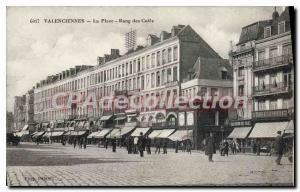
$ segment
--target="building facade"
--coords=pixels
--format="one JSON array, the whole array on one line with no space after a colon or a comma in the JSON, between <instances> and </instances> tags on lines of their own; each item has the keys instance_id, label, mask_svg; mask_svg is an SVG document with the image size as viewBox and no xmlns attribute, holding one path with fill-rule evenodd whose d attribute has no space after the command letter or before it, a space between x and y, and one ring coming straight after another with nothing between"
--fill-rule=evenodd
<instances>
[{"instance_id":1,"label":"building facade","mask_svg":"<svg viewBox=\"0 0 300 192\"><path fill-rule=\"evenodd\" d=\"M14 105L14 113L13 111L14 117L14 129L19 130L20 130L24 127L26 123L25 119L26 113L25 106L24 108L26 101L26 96L24 95L22 96L15 96Z\"/></svg>"}]
</instances>

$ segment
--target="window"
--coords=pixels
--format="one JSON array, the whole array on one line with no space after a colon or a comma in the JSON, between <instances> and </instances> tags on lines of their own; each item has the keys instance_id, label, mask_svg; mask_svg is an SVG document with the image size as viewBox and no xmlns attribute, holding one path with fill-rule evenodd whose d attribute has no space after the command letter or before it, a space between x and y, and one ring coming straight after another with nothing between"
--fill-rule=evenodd
<instances>
[{"instance_id":1,"label":"window","mask_svg":"<svg viewBox=\"0 0 300 192\"><path fill-rule=\"evenodd\" d=\"M154 88L155 86L155 73L151 73L151 88Z\"/></svg>"},{"instance_id":2,"label":"window","mask_svg":"<svg viewBox=\"0 0 300 192\"><path fill-rule=\"evenodd\" d=\"M178 59L178 48L176 45L173 49L173 61L177 61Z\"/></svg>"},{"instance_id":3,"label":"window","mask_svg":"<svg viewBox=\"0 0 300 192\"><path fill-rule=\"evenodd\" d=\"M283 99L283 106L282 104L283 109L286 109L290 108L290 100L288 99Z\"/></svg>"},{"instance_id":4,"label":"window","mask_svg":"<svg viewBox=\"0 0 300 192\"><path fill-rule=\"evenodd\" d=\"M221 78L224 80L228 79L228 72L224 70L222 70L221 73Z\"/></svg>"},{"instance_id":5,"label":"window","mask_svg":"<svg viewBox=\"0 0 300 192\"><path fill-rule=\"evenodd\" d=\"M142 71L144 71L145 67L145 57L142 57Z\"/></svg>"},{"instance_id":6,"label":"window","mask_svg":"<svg viewBox=\"0 0 300 192\"><path fill-rule=\"evenodd\" d=\"M136 73L136 60L134 60L133 63L133 73Z\"/></svg>"},{"instance_id":7,"label":"window","mask_svg":"<svg viewBox=\"0 0 300 192\"><path fill-rule=\"evenodd\" d=\"M168 63L172 62L172 49L170 48L168 48Z\"/></svg>"},{"instance_id":8,"label":"window","mask_svg":"<svg viewBox=\"0 0 300 192\"><path fill-rule=\"evenodd\" d=\"M132 74L132 70L133 72L132 67L132 62L130 62L129 74Z\"/></svg>"},{"instance_id":9,"label":"window","mask_svg":"<svg viewBox=\"0 0 300 192\"><path fill-rule=\"evenodd\" d=\"M146 68L149 69L150 67L150 55L147 55L146 60Z\"/></svg>"},{"instance_id":10,"label":"window","mask_svg":"<svg viewBox=\"0 0 300 192\"><path fill-rule=\"evenodd\" d=\"M211 88L211 96L214 96L212 97L217 96L218 96L218 89L216 88Z\"/></svg>"},{"instance_id":11,"label":"window","mask_svg":"<svg viewBox=\"0 0 300 192\"><path fill-rule=\"evenodd\" d=\"M177 67L173 67L173 81L177 81L178 79L178 72L177 74L178 70L177 72Z\"/></svg>"},{"instance_id":12,"label":"window","mask_svg":"<svg viewBox=\"0 0 300 192\"><path fill-rule=\"evenodd\" d=\"M265 101L259 101L258 104L258 110L261 111L266 109Z\"/></svg>"},{"instance_id":13,"label":"window","mask_svg":"<svg viewBox=\"0 0 300 192\"><path fill-rule=\"evenodd\" d=\"M137 77L137 89L140 89L140 77Z\"/></svg>"},{"instance_id":14,"label":"window","mask_svg":"<svg viewBox=\"0 0 300 192\"><path fill-rule=\"evenodd\" d=\"M292 49L291 45L284 45L282 48L282 55L285 56L292 56L292 51L291 47Z\"/></svg>"},{"instance_id":15,"label":"window","mask_svg":"<svg viewBox=\"0 0 300 192\"><path fill-rule=\"evenodd\" d=\"M263 51L259 51L258 54L258 61L263 61L265 58L265 52Z\"/></svg>"},{"instance_id":16,"label":"window","mask_svg":"<svg viewBox=\"0 0 300 192\"><path fill-rule=\"evenodd\" d=\"M162 70L162 76L161 74L162 78L162 83L160 84L164 85L165 83L165 75L166 77L165 73L165 69Z\"/></svg>"},{"instance_id":17,"label":"window","mask_svg":"<svg viewBox=\"0 0 300 192\"><path fill-rule=\"evenodd\" d=\"M140 72L141 67L140 66L140 59L138 59L137 64L137 72Z\"/></svg>"},{"instance_id":18,"label":"window","mask_svg":"<svg viewBox=\"0 0 300 192\"><path fill-rule=\"evenodd\" d=\"M144 84L145 86L144 81L144 76L141 76L141 90L144 90Z\"/></svg>"},{"instance_id":19,"label":"window","mask_svg":"<svg viewBox=\"0 0 300 192\"><path fill-rule=\"evenodd\" d=\"M133 78L133 90L137 89L136 88L136 78Z\"/></svg>"},{"instance_id":20,"label":"window","mask_svg":"<svg viewBox=\"0 0 300 192\"><path fill-rule=\"evenodd\" d=\"M162 53L162 64L166 64L167 60L167 59L166 56L167 58L166 51L167 50L163 50Z\"/></svg>"},{"instance_id":21,"label":"window","mask_svg":"<svg viewBox=\"0 0 300 192\"><path fill-rule=\"evenodd\" d=\"M272 48L271 47L270 52L269 58L273 58L277 57L277 48Z\"/></svg>"},{"instance_id":22,"label":"window","mask_svg":"<svg viewBox=\"0 0 300 192\"><path fill-rule=\"evenodd\" d=\"M205 87L201 87L200 92L199 90L198 95L202 97L206 96L207 92L207 88Z\"/></svg>"},{"instance_id":23,"label":"window","mask_svg":"<svg viewBox=\"0 0 300 192\"><path fill-rule=\"evenodd\" d=\"M291 73L284 73L283 76L283 81L284 87L287 87L292 86L292 78Z\"/></svg>"},{"instance_id":24,"label":"window","mask_svg":"<svg viewBox=\"0 0 300 192\"><path fill-rule=\"evenodd\" d=\"M150 75L148 73L146 76L146 88L149 88L150 86Z\"/></svg>"},{"instance_id":25,"label":"window","mask_svg":"<svg viewBox=\"0 0 300 192\"><path fill-rule=\"evenodd\" d=\"M271 74L270 77L270 79L272 87L277 87L277 82L276 77L277 79L277 74Z\"/></svg>"},{"instance_id":26,"label":"window","mask_svg":"<svg viewBox=\"0 0 300 192\"><path fill-rule=\"evenodd\" d=\"M156 87L159 87L160 85L160 71L157 71L156 74Z\"/></svg>"},{"instance_id":27,"label":"window","mask_svg":"<svg viewBox=\"0 0 300 192\"><path fill-rule=\"evenodd\" d=\"M265 80L265 76L258 76L258 82L259 90L264 90L265 89L265 85L264 80Z\"/></svg>"},{"instance_id":28,"label":"window","mask_svg":"<svg viewBox=\"0 0 300 192\"><path fill-rule=\"evenodd\" d=\"M167 82L171 82L172 80L172 72L171 68L168 68L167 71Z\"/></svg>"},{"instance_id":29,"label":"window","mask_svg":"<svg viewBox=\"0 0 300 192\"><path fill-rule=\"evenodd\" d=\"M243 96L244 94L244 85L240 85L239 87L238 85L238 96Z\"/></svg>"},{"instance_id":30,"label":"window","mask_svg":"<svg viewBox=\"0 0 300 192\"><path fill-rule=\"evenodd\" d=\"M238 70L238 75L239 77L244 76L245 70L244 72L244 67L239 67Z\"/></svg>"},{"instance_id":31,"label":"window","mask_svg":"<svg viewBox=\"0 0 300 192\"><path fill-rule=\"evenodd\" d=\"M154 68L155 66L155 53L152 53L151 58L151 67Z\"/></svg>"},{"instance_id":32,"label":"window","mask_svg":"<svg viewBox=\"0 0 300 192\"><path fill-rule=\"evenodd\" d=\"M276 110L277 108L277 100L271 100L270 103L270 110Z\"/></svg>"},{"instance_id":33,"label":"window","mask_svg":"<svg viewBox=\"0 0 300 192\"><path fill-rule=\"evenodd\" d=\"M271 26L267 26L269 27L265 27L264 30L264 38L267 38L271 36Z\"/></svg>"},{"instance_id":34,"label":"window","mask_svg":"<svg viewBox=\"0 0 300 192\"><path fill-rule=\"evenodd\" d=\"M284 33L285 31L285 21L283 21L279 23L278 26L278 34Z\"/></svg>"},{"instance_id":35,"label":"window","mask_svg":"<svg viewBox=\"0 0 300 192\"><path fill-rule=\"evenodd\" d=\"M123 63L122 65L122 77L124 77L125 71L125 67Z\"/></svg>"},{"instance_id":36,"label":"window","mask_svg":"<svg viewBox=\"0 0 300 192\"><path fill-rule=\"evenodd\" d=\"M159 50L157 53L156 59L157 65L158 66L160 66L161 62L161 55Z\"/></svg>"}]
</instances>

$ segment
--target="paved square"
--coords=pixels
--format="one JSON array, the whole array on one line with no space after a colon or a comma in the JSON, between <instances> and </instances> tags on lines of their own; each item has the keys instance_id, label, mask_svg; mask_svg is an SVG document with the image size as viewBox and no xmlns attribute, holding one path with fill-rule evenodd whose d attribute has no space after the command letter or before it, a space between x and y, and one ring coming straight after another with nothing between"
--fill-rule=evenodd
<instances>
[{"instance_id":1,"label":"paved square","mask_svg":"<svg viewBox=\"0 0 300 192\"><path fill-rule=\"evenodd\" d=\"M139 155L129 154L123 149L118 148L116 153L111 153L111 148L107 149L101 148L91 145L85 150L59 144L44 144L37 146L31 143L23 143L15 147L8 146L7 151L7 184L10 186L154 186L175 185L179 186L194 185L261 185L265 186L276 185L292 186L294 181L293 164L288 162L287 158L283 158L281 166L277 166L274 162L275 157L247 155L243 154L231 155L224 157L218 154L214 155L214 162L210 164L207 160L207 156L200 152L194 152L191 154L180 152L176 154L173 150L169 150L167 154L158 154L146 155L141 159Z\"/></svg>"}]
</instances>

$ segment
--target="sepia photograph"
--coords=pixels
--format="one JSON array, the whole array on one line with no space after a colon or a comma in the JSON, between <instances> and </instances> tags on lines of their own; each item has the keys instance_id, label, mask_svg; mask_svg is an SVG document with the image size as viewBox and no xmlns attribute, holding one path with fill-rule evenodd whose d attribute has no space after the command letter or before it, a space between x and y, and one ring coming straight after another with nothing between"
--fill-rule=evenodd
<instances>
[{"instance_id":1,"label":"sepia photograph","mask_svg":"<svg viewBox=\"0 0 300 192\"><path fill-rule=\"evenodd\" d=\"M296 170L295 155L295 51L296 43L294 6L255 6L231 7L213 6L209 7L159 6L154 7L130 6L6 6L6 184L9 188L18 187L193 187L295 187Z\"/></svg>"}]
</instances>

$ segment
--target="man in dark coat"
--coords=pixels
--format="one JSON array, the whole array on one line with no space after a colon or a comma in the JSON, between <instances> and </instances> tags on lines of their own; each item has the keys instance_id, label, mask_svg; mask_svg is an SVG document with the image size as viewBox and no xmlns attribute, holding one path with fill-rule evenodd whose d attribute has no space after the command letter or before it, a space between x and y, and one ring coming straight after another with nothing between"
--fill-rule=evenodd
<instances>
[{"instance_id":1,"label":"man in dark coat","mask_svg":"<svg viewBox=\"0 0 300 192\"><path fill-rule=\"evenodd\" d=\"M274 145L275 151L277 155L277 158L275 162L278 164L276 165L281 165L281 159L283 154L284 144L283 139L281 135L281 131L278 131L277 134L278 134L276 138L275 137L275 141Z\"/></svg>"},{"instance_id":2,"label":"man in dark coat","mask_svg":"<svg viewBox=\"0 0 300 192\"><path fill-rule=\"evenodd\" d=\"M156 146L155 154L158 153L159 155L160 151L161 143L160 144L160 139L155 139L155 148Z\"/></svg>"},{"instance_id":3,"label":"man in dark coat","mask_svg":"<svg viewBox=\"0 0 300 192\"><path fill-rule=\"evenodd\" d=\"M112 152L116 152L116 137L115 137L111 140L112 146Z\"/></svg>"},{"instance_id":4,"label":"man in dark coat","mask_svg":"<svg viewBox=\"0 0 300 192\"><path fill-rule=\"evenodd\" d=\"M210 133L210 135L206 138L205 143L205 153L208 157L209 162L213 162L212 157L213 157L213 153L215 153L215 146L214 139L212 133Z\"/></svg>"},{"instance_id":5,"label":"man in dark coat","mask_svg":"<svg viewBox=\"0 0 300 192\"><path fill-rule=\"evenodd\" d=\"M163 154L167 154L167 146L168 142L167 139L164 139L163 144Z\"/></svg>"},{"instance_id":6,"label":"man in dark coat","mask_svg":"<svg viewBox=\"0 0 300 192\"><path fill-rule=\"evenodd\" d=\"M139 137L138 140L137 145L140 155L140 157L143 157L144 156L145 144L145 137L144 137L142 132L141 132Z\"/></svg>"},{"instance_id":7,"label":"man in dark coat","mask_svg":"<svg viewBox=\"0 0 300 192\"><path fill-rule=\"evenodd\" d=\"M229 145L227 141L228 140L224 140L223 147L223 152L224 156L227 155L228 157Z\"/></svg>"},{"instance_id":8,"label":"man in dark coat","mask_svg":"<svg viewBox=\"0 0 300 192\"><path fill-rule=\"evenodd\" d=\"M151 140L147 135L146 137L146 146L147 154L151 154Z\"/></svg>"}]
</instances>

